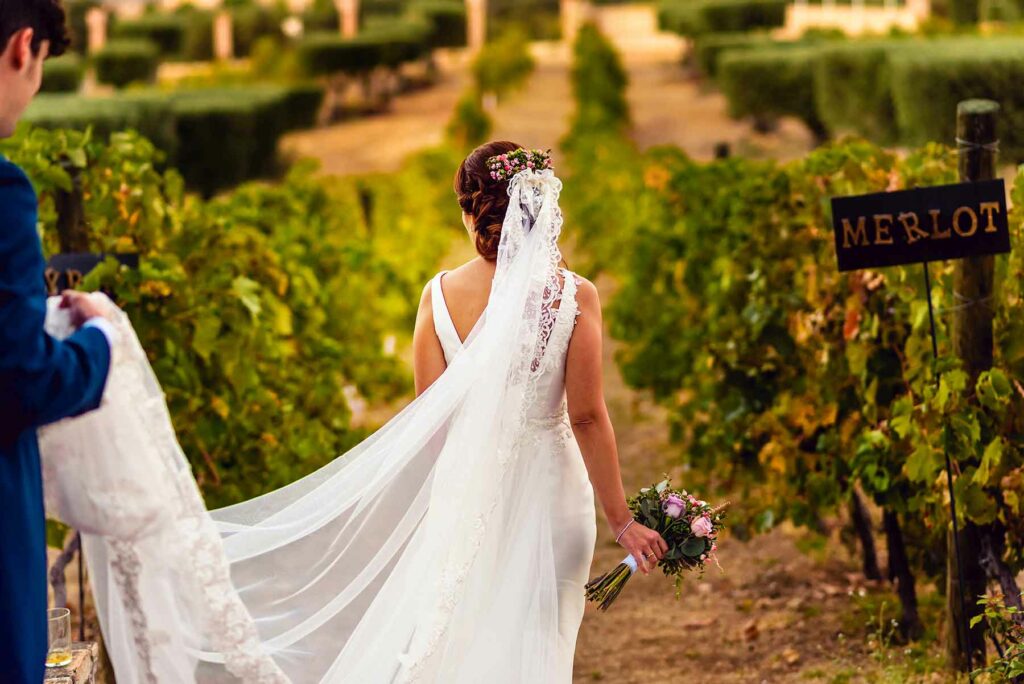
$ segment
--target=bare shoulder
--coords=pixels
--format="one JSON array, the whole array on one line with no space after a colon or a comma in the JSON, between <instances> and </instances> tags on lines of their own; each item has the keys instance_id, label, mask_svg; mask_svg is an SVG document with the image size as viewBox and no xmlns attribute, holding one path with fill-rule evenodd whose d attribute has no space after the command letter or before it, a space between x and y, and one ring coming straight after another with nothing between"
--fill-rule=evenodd
<instances>
[{"instance_id":1,"label":"bare shoulder","mask_svg":"<svg viewBox=\"0 0 1024 684\"><path fill-rule=\"evenodd\" d=\"M430 279L425 285L421 294L420 305L420 309L428 308L432 306L432 289L433 279Z\"/></svg>"},{"instance_id":2,"label":"bare shoulder","mask_svg":"<svg viewBox=\"0 0 1024 684\"><path fill-rule=\"evenodd\" d=\"M599 294L595 285L589 280L575 273L570 272L571 277L573 277L577 286L576 299L579 307L581 311L599 311L601 306Z\"/></svg>"}]
</instances>

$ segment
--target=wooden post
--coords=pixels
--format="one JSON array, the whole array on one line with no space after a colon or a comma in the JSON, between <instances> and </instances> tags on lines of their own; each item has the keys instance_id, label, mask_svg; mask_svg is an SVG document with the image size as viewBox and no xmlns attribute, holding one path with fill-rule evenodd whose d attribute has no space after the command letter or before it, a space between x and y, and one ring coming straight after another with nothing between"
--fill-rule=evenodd
<instances>
[{"instance_id":1,"label":"wooden post","mask_svg":"<svg viewBox=\"0 0 1024 684\"><path fill-rule=\"evenodd\" d=\"M338 7L340 18L340 30L344 38L353 38L358 34L359 20L359 0L338 0Z\"/></svg>"},{"instance_id":2,"label":"wooden post","mask_svg":"<svg viewBox=\"0 0 1024 684\"><path fill-rule=\"evenodd\" d=\"M108 10L100 7L94 7L87 10L85 17L87 32L87 52L90 54L97 52L105 46L107 40L108 14Z\"/></svg>"},{"instance_id":3,"label":"wooden post","mask_svg":"<svg viewBox=\"0 0 1024 684\"><path fill-rule=\"evenodd\" d=\"M467 42L470 53L475 55L484 45L487 38L487 4L486 0L466 0L467 28Z\"/></svg>"},{"instance_id":4,"label":"wooden post","mask_svg":"<svg viewBox=\"0 0 1024 684\"><path fill-rule=\"evenodd\" d=\"M956 262L954 272L953 347L969 377L968 388L972 387L980 373L991 368L993 357L993 308L990 302L993 292L995 257L987 256L962 258ZM959 545L962 558L958 567L951 531L947 554L947 614L949 622L947 650L951 665L962 671L967 671L972 663L976 666L985 663L984 624L980 624L966 635L958 626L982 612L976 601L986 591L986 577L980 562L981 550L979 528L968 522L959 532ZM965 182L988 180L996 178L998 103L988 100L966 100L957 106L957 136L960 180Z\"/></svg>"},{"instance_id":5,"label":"wooden post","mask_svg":"<svg viewBox=\"0 0 1024 684\"><path fill-rule=\"evenodd\" d=\"M65 169L72 179L72 189L68 192L58 189L54 194L55 208L57 215L57 229L60 248L62 253L84 252L88 251L88 235L85 227L83 201L83 195L81 187L80 170L69 163L63 163Z\"/></svg>"},{"instance_id":6,"label":"wooden post","mask_svg":"<svg viewBox=\"0 0 1024 684\"><path fill-rule=\"evenodd\" d=\"M233 59L234 54L232 16L230 12L223 10L218 12L215 16L213 24L213 37L214 55L217 60L226 61Z\"/></svg>"}]
</instances>

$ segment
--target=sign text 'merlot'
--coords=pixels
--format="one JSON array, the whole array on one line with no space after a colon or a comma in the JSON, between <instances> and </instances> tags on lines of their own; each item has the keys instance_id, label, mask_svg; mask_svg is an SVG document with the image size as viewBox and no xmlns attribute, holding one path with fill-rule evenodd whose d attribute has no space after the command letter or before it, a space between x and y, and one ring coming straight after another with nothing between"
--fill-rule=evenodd
<instances>
[{"instance_id":1,"label":"sign text 'merlot'","mask_svg":"<svg viewBox=\"0 0 1024 684\"><path fill-rule=\"evenodd\" d=\"M905 191L833 198L832 203L836 248L840 271L1007 252L1010 247L1003 180L981 182L929 187Z\"/></svg>"}]
</instances>

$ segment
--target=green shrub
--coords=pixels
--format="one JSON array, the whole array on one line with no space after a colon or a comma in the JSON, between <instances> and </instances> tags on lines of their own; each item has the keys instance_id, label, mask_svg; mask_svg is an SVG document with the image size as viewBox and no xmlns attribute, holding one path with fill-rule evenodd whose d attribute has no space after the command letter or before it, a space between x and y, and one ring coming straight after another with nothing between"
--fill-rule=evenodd
<instances>
[{"instance_id":1,"label":"green shrub","mask_svg":"<svg viewBox=\"0 0 1024 684\"><path fill-rule=\"evenodd\" d=\"M230 9L232 20L232 31L234 52L237 57L248 57L258 40L266 37L281 38L280 22L282 18L279 14L265 7L258 5L247 5ZM330 27L337 31L337 21Z\"/></svg>"},{"instance_id":2,"label":"green shrub","mask_svg":"<svg viewBox=\"0 0 1024 684\"><path fill-rule=\"evenodd\" d=\"M406 3L402 0L363 0L360 4L360 21L364 27L368 21L380 18L395 18L401 16L404 12L406 8Z\"/></svg>"},{"instance_id":3,"label":"green shrub","mask_svg":"<svg viewBox=\"0 0 1024 684\"><path fill-rule=\"evenodd\" d=\"M695 36L706 33L745 32L782 26L785 21L787 0L666 0L659 8L659 24L665 30L689 36Z\"/></svg>"},{"instance_id":4,"label":"green shrub","mask_svg":"<svg viewBox=\"0 0 1024 684\"><path fill-rule=\"evenodd\" d=\"M700 35L694 39L692 54L694 66L703 74L712 79L717 76L717 62L722 53L727 50L731 51L777 44L768 33L760 33L734 32L730 33L712 33Z\"/></svg>"},{"instance_id":5,"label":"green shrub","mask_svg":"<svg viewBox=\"0 0 1024 684\"><path fill-rule=\"evenodd\" d=\"M707 31L701 23L700 0L695 0L691 2L681 3L676 0L667 0L658 7L658 27L664 31L677 33L681 35L694 36Z\"/></svg>"},{"instance_id":6,"label":"green shrub","mask_svg":"<svg viewBox=\"0 0 1024 684\"><path fill-rule=\"evenodd\" d=\"M430 28L427 40L429 46L433 48L446 47L457 47L466 45L467 40L466 27L467 17L464 3L459 0L420 0L411 5L411 11L417 16L427 21Z\"/></svg>"},{"instance_id":7,"label":"green shrub","mask_svg":"<svg viewBox=\"0 0 1024 684\"><path fill-rule=\"evenodd\" d=\"M142 39L150 41L158 48L160 56L166 58L173 58L181 55L185 41L185 35L187 27L187 21L183 16L167 14L158 14L154 13L130 20L120 20L113 22L112 34L115 38L134 39Z\"/></svg>"},{"instance_id":8,"label":"green shrub","mask_svg":"<svg viewBox=\"0 0 1024 684\"><path fill-rule=\"evenodd\" d=\"M815 48L789 48L767 47L725 52L718 61L718 82L729 101L730 113L734 116L774 117L788 115L799 117L819 138L825 133L816 112L814 96L813 61L816 52Z\"/></svg>"},{"instance_id":9,"label":"green shrub","mask_svg":"<svg viewBox=\"0 0 1024 684\"><path fill-rule=\"evenodd\" d=\"M325 90L323 86L314 82L307 82L294 84L283 87L284 108L286 113L286 130L299 130L313 127L316 124L319 112L325 98Z\"/></svg>"},{"instance_id":10,"label":"green shrub","mask_svg":"<svg viewBox=\"0 0 1024 684\"><path fill-rule=\"evenodd\" d=\"M184 20L184 31L180 56L187 61L208 61L214 58L213 34L214 14L209 11L198 9L190 5L184 5L178 11L178 15Z\"/></svg>"},{"instance_id":11,"label":"green shrub","mask_svg":"<svg viewBox=\"0 0 1024 684\"><path fill-rule=\"evenodd\" d=\"M285 131L314 124L323 96L323 88L316 84L299 84L286 86L265 85L196 89L169 93L154 90L132 91L108 98L89 98L72 95L40 95L24 116L27 123L49 129L65 128L83 130L91 127L100 138L128 129L138 130L166 153L168 163L178 168L190 187L209 195L250 178L268 175L276 170L278 141Z\"/></svg>"},{"instance_id":12,"label":"green shrub","mask_svg":"<svg viewBox=\"0 0 1024 684\"><path fill-rule=\"evenodd\" d=\"M176 153L177 139L169 101L163 93L149 93L125 92L116 97L100 98L89 98L71 94L42 94L36 97L28 108L23 119L28 124L47 129L68 129L83 130L91 127L96 137L106 139L110 134L129 129L137 130L152 141L159 148L170 155Z\"/></svg>"},{"instance_id":13,"label":"green shrub","mask_svg":"<svg viewBox=\"0 0 1024 684\"><path fill-rule=\"evenodd\" d=\"M336 6L332 0L314 0L313 4L302 14L305 33L328 32L338 32L340 28L340 15Z\"/></svg>"},{"instance_id":14,"label":"green shrub","mask_svg":"<svg viewBox=\"0 0 1024 684\"><path fill-rule=\"evenodd\" d=\"M382 64L390 68L396 68L402 64L418 60L426 56L429 51L427 43L429 27L425 22L413 19L400 19L377 17L366 22L361 34L364 39L380 41L382 47L381 52Z\"/></svg>"},{"instance_id":15,"label":"green shrub","mask_svg":"<svg viewBox=\"0 0 1024 684\"><path fill-rule=\"evenodd\" d=\"M87 43L88 31L86 21L86 14L92 8L100 6L98 0L66 0L63 4L65 10L71 38L71 49L83 55L87 50Z\"/></svg>"},{"instance_id":16,"label":"green shrub","mask_svg":"<svg viewBox=\"0 0 1024 684\"><path fill-rule=\"evenodd\" d=\"M981 12L979 0L948 0L949 17L955 24L976 24L980 19Z\"/></svg>"},{"instance_id":17,"label":"green shrub","mask_svg":"<svg viewBox=\"0 0 1024 684\"><path fill-rule=\"evenodd\" d=\"M953 143L955 135L955 114L957 102L971 98L995 99L1002 107L999 128L1002 155L1005 160L1024 161L1024 91L1020 87L1024 80L1024 45L1018 39L985 38L937 41L931 45L921 45L911 50L900 50L892 55L892 88L901 140L910 144L928 141Z\"/></svg>"},{"instance_id":18,"label":"green shrub","mask_svg":"<svg viewBox=\"0 0 1024 684\"><path fill-rule=\"evenodd\" d=\"M508 30L496 40L488 42L474 59L472 66L472 71L477 90L482 93L493 93L500 97L522 86L535 68L535 63L528 47L529 41L523 30Z\"/></svg>"},{"instance_id":19,"label":"green shrub","mask_svg":"<svg viewBox=\"0 0 1024 684\"><path fill-rule=\"evenodd\" d=\"M786 8L789 3L785 0L713 0L705 3L702 9L702 20L708 30L713 32L746 31L764 28L772 28L784 25Z\"/></svg>"},{"instance_id":20,"label":"green shrub","mask_svg":"<svg viewBox=\"0 0 1024 684\"><path fill-rule=\"evenodd\" d=\"M40 92L73 92L79 89L83 76L84 69L81 58L72 52L59 57L49 59L44 63L43 76Z\"/></svg>"},{"instance_id":21,"label":"green shrub","mask_svg":"<svg viewBox=\"0 0 1024 684\"><path fill-rule=\"evenodd\" d=\"M159 60L159 48L151 41L139 39L120 39L110 41L98 52L93 57L97 79L101 83L122 87L134 82L152 82L155 78Z\"/></svg>"},{"instance_id":22,"label":"green shrub","mask_svg":"<svg viewBox=\"0 0 1024 684\"><path fill-rule=\"evenodd\" d=\"M826 47L819 51L814 70L814 85L817 110L822 123L832 132L852 132L882 143L894 143L898 134L891 84L890 54L899 41L858 41Z\"/></svg>"},{"instance_id":23,"label":"green shrub","mask_svg":"<svg viewBox=\"0 0 1024 684\"><path fill-rule=\"evenodd\" d=\"M208 196L248 179L270 173L276 168L278 139L288 128L288 118L282 93L277 89L257 87L253 88L230 88L188 91L173 94L171 104L179 146L175 164L188 183Z\"/></svg>"},{"instance_id":24,"label":"green shrub","mask_svg":"<svg viewBox=\"0 0 1024 684\"><path fill-rule=\"evenodd\" d=\"M623 134L629 123L629 107L624 94L629 79L618 54L604 35L592 23L581 27L574 46L574 59L571 75L572 88L577 104L570 134L562 141L562 146L568 153L579 154L582 149L589 153L590 136L603 137L616 133Z\"/></svg>"},{"instance_id":25,"label":"green shrub","mask_svg":"<svg viewBox=\"0 0 1024 684\"><path fill-rule=\"evenodd\" d=\"M446 132L447 139L458 149L469 150L486 141L493 128L493 121L486 111L482 108L481 95L474 89L470 88L457 102L452 117L447 125Z\"/></svg>"},{"instance_id":26,"label":"green shrub","mask_svg":"<svg viewBox=\"0 0 1024 684\"><path fill-rule=\"evenodd\" d=\"M490 35L501 35L510 30L518 30L523 32L533 40L557 40L561 38L560 0L488 0L488 31Z\"/></svg>"},{"instance_id":27,"label":"green shrub","mask_svg":"<svg viewBox=\"0 0 1024 684\"><path fill-rule=\"evenodd\" d=\"M303 38L297 45L297 53L300 67L306 75L313 76L340 73L353 75L366 73L383 63L384 51L384 42L362 36L352 39L343 38L337 33L314 33Z\"/></svg>"}]
</instances>

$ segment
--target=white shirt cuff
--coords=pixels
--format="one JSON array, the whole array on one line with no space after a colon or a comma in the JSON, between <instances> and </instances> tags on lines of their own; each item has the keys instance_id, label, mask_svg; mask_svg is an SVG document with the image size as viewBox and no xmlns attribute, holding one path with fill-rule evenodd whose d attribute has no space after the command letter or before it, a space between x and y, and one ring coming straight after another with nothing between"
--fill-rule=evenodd
<instances>
[{"instance_id":1,"label":"white shirt cuff","mask_svg":"<svg viewBox=\"0 0 1024 684\"><path fill-rule=\"evenodd\" d=\"M88 320L82 325L82 329L91 328L98 329L105 337L111 350L114 348L118 340L119 334L111 322L99 315Z\"/></svg>"}]
</instances>

